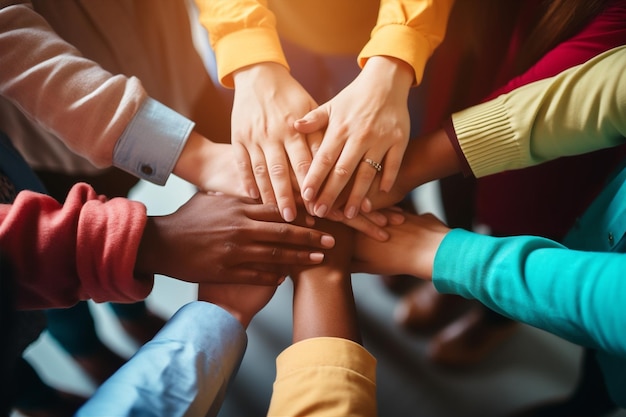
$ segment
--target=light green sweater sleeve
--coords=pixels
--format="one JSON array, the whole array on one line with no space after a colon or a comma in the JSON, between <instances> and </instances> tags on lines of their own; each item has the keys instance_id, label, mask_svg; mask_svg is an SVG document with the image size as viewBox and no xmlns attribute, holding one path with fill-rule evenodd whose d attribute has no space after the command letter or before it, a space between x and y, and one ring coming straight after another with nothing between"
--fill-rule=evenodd
<instances>
[{"instance_id":1,"label":"light green sweater sleeve","mask_svg":"<svg viewBox=\"0 0 626 417\"><path fill-rule=\"evenodd\" d=\"M523 168L561 157L586 153L624 143L626 134L626 45L606 52L578 66L563 72L556 76L529 84L497 98L454 114L452 120L459 144L475 176L480 177L508 170Z\"/></svg>"}]
</instances>

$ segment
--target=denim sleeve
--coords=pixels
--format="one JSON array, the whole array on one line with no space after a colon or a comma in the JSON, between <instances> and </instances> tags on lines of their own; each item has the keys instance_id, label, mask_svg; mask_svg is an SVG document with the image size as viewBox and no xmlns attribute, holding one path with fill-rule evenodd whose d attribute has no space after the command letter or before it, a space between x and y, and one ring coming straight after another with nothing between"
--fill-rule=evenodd
<instances>
[{"instance_id":1,"label":"denim sleeve","mask_svg":"<svg viewBox=\"0 0 626 417\"><path fill-rule=\"evenodd\" d=\"M91 398L78 412L75 417L105 416L110 417L142 417L213 416L217 414L222 403L229 382L236 373L243 357L247 342L245 330L235 318L221 308L207 302L195 301L182 307L156 336L139 350L129 361L101 386Z\"/></svg>"},{"instance_id":2,"label":"denim sleeve","mask_svg":"<svg viewBox=\"0 0 626 417\"><path fill-rule=\"evenodd\" d=\"M113 165L138 177L159 185L164 185L172 171L194 126L193 122L164 105L153 99L148 98L131 121L114 148Z\"/></svg>"}]
</instances>

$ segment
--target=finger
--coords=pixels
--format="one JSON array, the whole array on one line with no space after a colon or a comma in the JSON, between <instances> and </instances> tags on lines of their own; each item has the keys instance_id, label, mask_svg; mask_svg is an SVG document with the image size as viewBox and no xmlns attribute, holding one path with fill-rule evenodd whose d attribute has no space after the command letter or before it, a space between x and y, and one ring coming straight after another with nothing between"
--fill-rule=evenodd
<instances>
[{"instance_id":1,"label":"finger","mask_svg":"<svg viewBox=\"0 0 626 417\"><path fill-rule=\"evenodd\" d=\"M380 191L389 192L392 188L396 180L402 161L406 146L393 146L387 153L384 159L384 168L382 171L382 177L380 185Z\"/></svg>"},{"instance_id":2,"label":"finger","mask_svg":"<svg viewBox=\"0 0 626 417\"><path fill-rule=\"evenodd\" d=\"M274 195L275 200L278 206L283 219L289 222L293 221L296 216L296 207L290 175L290 168L285 149L281 146L271 146L266 149L265 156L269 172L269 176Z\"/></svg>"},{"instance_id":3,"label":"finger","mask_svg":"<svg viewBox=\"0 0 626 417\"><path fill-rule=\"evenodd\" d=\"M260 193L260 197L263 203L276 203L274 192L269 175L265 157L261 148L254 146L248 150L252 166L252 169L256 183Z\"/></svg>"},{"instance_id":4,"label":"finger","mask_svg":"<svg viewBox=\"0 0 626 417\"><path fill-rule=\"evenodd\" d=\"M292 169L297 181L298 187L301 189L306 175L310 167L312 160L312 155L307 143L306 138L300 136L299 139L285 142L285 147Z\"/></svg>"},{"instance_id":5,"label":"finger","mask_svg":"<svg viewBox=\"0 0 626 417\"><path fill-rule=\"evenodd\" d=\"M314 251L299 249L292 247L284 246L278 242L274 244L264 244L250 245L246 246L245 258L247 263L255 263L259 264L284 266L288 265L295 266L306 266L319 264L323 261L325 254L320 251Z\"/></svg>"},{"instance_id":6,"label":"finger","mask_svg":"<svg viewBox=\"0 0 626 417\"><path fill-rule=\"evenodd\" d=\"M353 219L346 219L342 222L352 228L370 237L375 240L383 242L388 240L390 236L388 232L384 228L379 226L372 222L363 215L359 214Z\"/></svg>"},{"instance_id":7,"label":"finger","mask_svg":"<svg viewBox=\"0 0 626 417\"><path fill-rule=\"evenodd\" d=\"M318 131L307 134L307 141L310 152L313 158L315 157L321 146L323 139L323 135L324 135L323 131Z\"/></svg>"},{"instance_id":8,"label":"finger","mask_svg":"<svg viewBox=\"0 0 626 417\"><path fill-rule=\"evenodd\" d=\"M327 106L322 105L316 109L312 110L303 117L299 119L294 122L294 127L298 132L306 134L311 133L315 131L324 129L328 124L329 118L329 114L327 110Z\"/></svg>"},{"instance_id":9,"label":"finger","mask_svg":"<svg viewBox=\"0 0 626 417\"><path fill-rule=\"evenodd\" d=\"M386 214L387 213L385 213L381 211L376 211L374 212L361 214L371 222L381 227L383 227L389 224L388 218Z\"/></svg>"},{"instance_id":10,"label":"finger","mask_svg":"<svg viewBox=\"0 0 626 417\"><path fill-rule=\"evenodd\" d=\"M302 196L305 201L313 201L336 162L343 148L343 142L334 140L335 136L327 132L318 151L314 155L310 168L304 180L303 187ZM324 216L316 213L320 218ZM348 176L347 172L343 172L344 175Z\"/></svg>"},{"instance_id":11,"label":"finger","mask_svg":"<svg viewBox=\"0 0 626 417\"><path fill-rule=\"evenodd\" d=\"M275 286L280 284L288 271L287 267L273 264L271 268L264 264L251 264L249 265L239 266L234 270L230 270L223 276L227 278L221 283L226 284L249 284L267 286Z\"/></svg>"},{"instance_id":12,"label":"finger","mask_svg":"<svg viewBox=\"0 0 626 417\"><path fill-rule=\"evenodd\" d=\"M358 141L350 141L340 152L340 154L335 165L330 171L322 188L318 193L315 204L315 214L319 217L323 217L329 208L334 206L339 196L350 181L362 158L358 145L353 146L350 144ZM351 217L353 218L358 211L358 206L352 207L353 212ZM326 143L325 141L319 153L323 153L323 148Z\"/></svg>"},{"instance_id":13,"label":"finger","mask_svg":"<svg viewBox=\"0 0 626 417\"><path fill-rule=\"evenodd\" d=\"M287 244L319 248L332 248L336 241L332 235L313 229L307 227L286 223L276 221L277 214L277 210L275 206L265 207L267 205L251 205L247 210L247 216L253 220L258 220L253 231L255 241L260 242L275 242Z\"/></svg>"},{"instance_id":14,"label":"finger","mask_svg":"<svg viewBox=\"0 0 626 417\"><path fill-rule=\"evenodd\" d=\"M346 203L344 212L347 218L354 218L359 211L363 201L379 172L377 168L369 163L362 161L357 168L352 188L350 194ZM377 161L382 160L375 157L366 157L366 160Z\"/></svg>"},{"instance_id":15,"label":"finger","mask_svg":"<svg viewBox=\"0 0 626 417\"><path fill-rule=\"evenodd\" d=\"M256 199L260 197L259 192L252 167L249 154L246 148L239 143L233 143L233 148L239 172L240 172L243 185L243 189L247 192L249 197Z\"/></svg>"}]
</instances>

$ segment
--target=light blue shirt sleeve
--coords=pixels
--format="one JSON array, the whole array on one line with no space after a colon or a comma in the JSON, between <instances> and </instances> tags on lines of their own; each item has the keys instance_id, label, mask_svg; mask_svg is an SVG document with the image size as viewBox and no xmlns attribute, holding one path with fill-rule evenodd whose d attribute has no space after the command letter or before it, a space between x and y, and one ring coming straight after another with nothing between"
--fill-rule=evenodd
<instances>
[{"instance_id":1,"label":"light blue shirt sleeve","mask_svg":"<svg viewBox=\"0 0 626 417\"><path fill-rule=\"evenodd\" d=\"M173 110L153 99L147 98L116 144L113 156L113 165L135 176L159 185L164 185L172 171L194 126L193 122Z\"/></svg>"},{"instance_id":2,"label":"light blue shirt sleeve","mask_svg":"<svg viewBox=\"0 0 626 417\"><path fill-rule=\"evenodd\" d=\"M121 368L98 389L92 397L77 413L75 417L178 417L213 416L217 415L230 380L236 373L243 357L247 342L245 330L235 318L223 309L207 302L195 301L180 308L158 334L144 346Z\"/></svg>"}]
</instances>

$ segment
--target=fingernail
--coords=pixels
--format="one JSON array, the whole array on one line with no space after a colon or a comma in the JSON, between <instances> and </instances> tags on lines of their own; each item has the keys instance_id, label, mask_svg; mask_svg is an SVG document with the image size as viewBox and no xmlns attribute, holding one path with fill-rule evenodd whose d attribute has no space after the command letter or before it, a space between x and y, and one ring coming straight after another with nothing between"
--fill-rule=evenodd
<instances>
[{"instance_id":1,"label":"fingernail","mask_svg":"<svg viewBox=\"0 0 626 417\"><path fill-rule=\"evenodd\" d=\"M258 199L260 196L258 192L258 190L254 189L250 189L249 192L249 196L254 199Z\"/></svg>"},{"instance_id":2,"label":"fingernail","mask_svg":"<svg viewBox=\"0 0 626 417\"><path fill-rule=\"evenodd\" d=\"M357 210L355 206L351 206L346 210L345 215L348 219L353 219L356 215Z\"/></svg>"},{"instance_id":3,"label":"fingernail","mask_svg":"<svg viewBox=\"0 0 626 417\"><path fill-rule=\"evenodd\" d=\"M310 260L315 262L319 262L323 261L324 257L324 254L322 253L311 253L310 256Z\"/></svg>"},{"instance_id":4,"label":"fingernail","mask_svg":"<svg viewBox=\"0 0 626 417\"><path fill-rule=\"evenodd\" d=\"M320 205L315 211L315 213L318 217L323 218L326 214L328 210L328 207L325 205Z\"/></svg>"},{"instance_id":5,"label":"fingernail","mask_svg":"<svg viewBox=\"0 0 626 417\"><path fill-rule=\"evenodd\" d=\"M295 218L295 215L292 209L290 208L285 208L283 211L283 219L288 222L292 222Z\"/></svg>"},{"instance_id":6,"label":"fingernail","mask_svg":"<svg viewBox=\"0 0 626 417\"><path fill-rule=\"evenodd\" d=\"M309 187L307 188L306 188L302 195L302 196L305 201L309 201L313 199L314 195L314 191L313 188Z\"/></svg>"},{"instance_id":7,"label":"fingernail","mask_svg":"<svg viewBox=\"0 0 626 417\"><path fill-rule=\"evenodd\" d=\"M387 232L381 229L380 228L377 234L382 240L386 240L389 239L390 236L389 235Z\"/></svg>"},{"instance_id":8,"label":"fingernail","mask_svg":"<svg viewBox=\"0 0 626 417\"><path fill-rule=\"evenodd\" d=\"M335 245L335 238L329 235L323 235L321 238L321 243L324 247L331 248Z\"/></svg>"}]
</instances>

